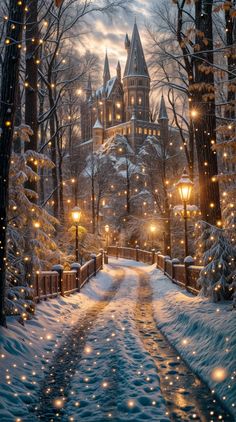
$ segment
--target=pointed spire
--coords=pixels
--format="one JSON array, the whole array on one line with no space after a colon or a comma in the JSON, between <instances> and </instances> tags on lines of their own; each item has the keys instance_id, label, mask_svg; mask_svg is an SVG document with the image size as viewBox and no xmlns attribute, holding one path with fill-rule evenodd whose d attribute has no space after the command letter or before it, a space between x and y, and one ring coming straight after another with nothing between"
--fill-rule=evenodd
<instances>
[{"instance_id":1,"label":"pointed spire","mask_svg":"<svg viewBox=\"0 0 236 422\"><path fill-rule=\"evenodd\" d=\"M135 21L134 25L132 37L130 45L128 52L128 56L124 74L124 78L126 76L133 76L137 75L150 77L149 76L148 71L141 42L139 33L138 28L136 23Z\"/></svg>"},{"instance_id":2,"label":"pointed spire","mask_svg":"<svg viewBox=\"0 0 236 422\"><path fill-rule=\"evenodd\" d=\"M158 120L168 120L168 116L167 112L164 98L163 93L161 97L160 108L159 113Z\"/></svg>"},{"instance_id":3,"label":"pointed spire","mask_svg":"<svg viewBox=\"0 0 236 422\"><path fill-rule=\"evenodd\" d=\"M121 81L121 66L119 61L118 61L116 69L117 75L118 80Z\"/></svg>"},{"instance_id":4,"label":"pointed spire","mask_svg":"<svg viewBox=\"0 0 236 422\"><path fill-rule=\"evenodd\" d=\"M91 76L89 72L89 74L87 83L86 92L86 96L87 100L91 97L92 93L92 89Z\"/></svg>"},{"instance_id":5,"label":"pointed spire","mask_svg":"<svg viewBox=\"0 0 236 422\"><path fill-rule=\"evenodd\" d=\"M108 57L107 52L106 52L104 65L103 80L103 85L105 86L107 82L111 79L110 72Z\"/></svg>"},{"instance_id":6,"label":"pointed spire","mask_svg":"<svg viewBox=\"0 0 236 422\"><path fill-rule=\"evenodd\" d=\"M127 33L126 32L125 41L125 48L127 51L128 52L129 52L130 46L130 41Z\"/></svg>"},{"instance_id":7,"label":"pointed spire","mask_svg":"<svg viewBox=\"0 0 236 422\"><path fill-rule=\"evenodd\" d=\"M101 123L99 118L98 117L93 127L93 129L103 129L103 127L102 123Z\"/></svg>"}]
</instances>

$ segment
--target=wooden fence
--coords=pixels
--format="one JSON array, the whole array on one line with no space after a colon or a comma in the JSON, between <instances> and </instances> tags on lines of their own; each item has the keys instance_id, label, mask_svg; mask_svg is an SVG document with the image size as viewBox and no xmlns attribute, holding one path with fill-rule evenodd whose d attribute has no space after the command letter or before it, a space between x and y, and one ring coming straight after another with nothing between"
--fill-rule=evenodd
<instances>
[{"instance_id":1,"label":"wooden fence","mask_svg":"<svg viewBox=\"0 0 236 422\"><path fill-rule=\"evenodd\" d=\"M43 299L52 298L61 295L63 296L80 290L80 289L91 277L96 275L96 273L102 269L103 265L103 253L97 254L99 255L94 255L92 259L81 266L77 264L69 271L64 271L62 265L55 266L53 271L43 271L37 272L34 278L34 293L35 291L34 300L37 301Z\"/></svg>"},{"instance_id":2,"label":"wooden fence","mask_svg":"<svg viewBox=\"0 0 236 422\"><path fill-rule=\"evenodd\" d=\"M108 247L108 255L113 256L117 258L122 258L135 260L150 264L156 263L157 268L161 270L171 279L173 283L177 284L196 295L200 290L200 289L197 283L200 273L203 267L194 265L194 261L190 259L186 259L184 263L180 264L178 260L163 255L148 251L142 250L138 248L129 248L114 246Z\"/></svg>"}]
</instances>

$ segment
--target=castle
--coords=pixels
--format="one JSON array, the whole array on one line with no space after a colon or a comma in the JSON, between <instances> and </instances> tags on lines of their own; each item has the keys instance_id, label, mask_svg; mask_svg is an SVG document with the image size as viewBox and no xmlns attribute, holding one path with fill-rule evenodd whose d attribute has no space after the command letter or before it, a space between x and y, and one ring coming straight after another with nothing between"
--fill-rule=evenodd
<instances>
[{"instance_id":1,"label":"castle","mask_svg":"<svg viewBox=\"0 0 236 422\"><path fill-rule=\"evenodd\" d=\"M116 76L111 78L108 57L106 53L103 74L103 85L93 93L91 79L89 76L86 92L86 100L81 107L81 132L82 142L92 143L92 148L95 152L103 143L107 139L118 134L125 136L136 151L147 136L152 135L157 137L162 136L168 137L169 129L167 112L163 96L161 98L158 121L153 123L150 119L150 106L149 102L150 88L150 78L139 33L136 22L135 21L131 41L126 33L125 46L127 53L127 59L124 73L122 79L120 62L118 62L116 70Z\"/></svg>"}]
</instances>

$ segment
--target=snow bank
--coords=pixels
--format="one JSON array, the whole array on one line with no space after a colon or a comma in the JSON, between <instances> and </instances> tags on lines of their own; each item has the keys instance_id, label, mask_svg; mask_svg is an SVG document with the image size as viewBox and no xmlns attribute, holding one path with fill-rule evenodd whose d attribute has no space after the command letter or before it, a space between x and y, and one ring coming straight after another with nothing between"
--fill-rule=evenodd
<instances>
[{"instance_id":1,"label":"snow bank","mask_svg":"<svg viewBox=\"0 0 236 422\"><path fill-rule=\"evenodd\" d=\"M100 299L111 284L113 271L107 267L88 283L82 290L80 294L75 294L68 297L48 300L37 305L36 313L33 319L25 323L25 326L20 325L12 316L7 319L8 329L0 328L0 418L1 422L7 422L19 420L25 420L29 414L28 407L36 400L40 382L44 376L44 370L50 357L55 353L64 335L78 319L79 315Z\"/></svg>"},{"instance_id":2,"label":"snow bank","mask_svg":"<svg viewBox=\"0 0 236 422\"><path fill-rule=\"evenodd\" d=\"M229 303L221 303L217 304L211 303L206 299L201 297L195 297L176 286L158 270L152 270L151 279L153 290L155 318L159 327L189 365L195 373L199 375L225 404L229 411L236 416L236 316L235 311L231 311L232 307Z\"/></svg>"}]
</instances>

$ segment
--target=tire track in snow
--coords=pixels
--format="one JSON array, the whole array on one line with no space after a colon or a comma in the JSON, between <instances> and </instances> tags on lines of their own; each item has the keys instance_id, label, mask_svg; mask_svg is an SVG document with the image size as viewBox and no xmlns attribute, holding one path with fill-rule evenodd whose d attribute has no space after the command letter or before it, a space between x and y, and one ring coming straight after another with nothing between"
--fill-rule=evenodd
<instances>
[{"instance_id":1,"label":"tire track in snow","mask_svg":"<svg viewBox=\"0 0 236 422\"><path fill-rule=\"evenodd\" d=\"M158 328L153 315L152 296L152 291L148 274L139 268L132 268L139 277L139 288L138 301L136 309L136 320L142 341L146 349L152 357L156 365L157 371L160 377L161 390L166 403L168 417L175 422L187 422L194 420L204 422L211 422L221 420L225 422L232 422L232 416L228 415L219 402L212 394L208 387L191 371Z\"/></svg>"},{"instance_id":2,"label":"tire track in snow","mask_svg":"<svg viewBox=\"0 0 236 422\"><path fill-rule=\"evenodd\" d=\"M91 307L84 315L79 317L78 323L74 325L72 329L68 334L53 358L53 362L49 367L42 383L38 401L39 405L34 406L35 418L42 421L48 422L61 421L65 412L64 409L70 390L70 384L76 370L79 365L86 344L87 338L91 329L95 324L98 317L115 295L120 288L120 284L123 280L124 270L120 268L116 273L112 285L101 300Z\"/></svg>"}]
</instances>

